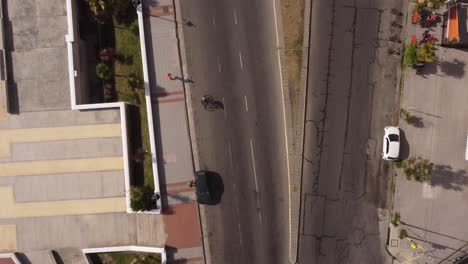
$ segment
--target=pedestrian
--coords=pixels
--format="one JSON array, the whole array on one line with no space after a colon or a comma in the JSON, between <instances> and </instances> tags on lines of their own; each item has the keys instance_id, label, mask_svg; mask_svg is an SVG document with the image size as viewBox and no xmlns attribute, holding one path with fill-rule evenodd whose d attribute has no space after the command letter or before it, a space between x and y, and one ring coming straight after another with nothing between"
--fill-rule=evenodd
<instances>
[{"instance_id":1,"label":"pedestrian","mask_svg":"<svg viewBox=\"0 0 468 264\"><path fill-rule=\"evenodd\" d=\"M167 73L167 75L168 79L173 80L175 79L172 77L172 73Z\"/></svg>"},{"instance_id":2,"label":"pedestrian","mask_svg":"<svg viewBox=\"0 0 468 264\"><path fill-rule=\"evenodd\" d=\"M195 182L191 180L192 181L188 181L187 184L190 188L194 186L195 186Z\"/></svg>"}]
</instances>

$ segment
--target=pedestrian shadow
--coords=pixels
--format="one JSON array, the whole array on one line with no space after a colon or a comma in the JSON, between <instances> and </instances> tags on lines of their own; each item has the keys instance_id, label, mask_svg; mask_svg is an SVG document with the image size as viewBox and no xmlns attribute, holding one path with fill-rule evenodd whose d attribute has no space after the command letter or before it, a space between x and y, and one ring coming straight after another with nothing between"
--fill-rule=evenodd
<instances>
[{"instance_id":1,"label":"pedestrian shadow","mask_svg":"<svg viewBox=\"0 0 468 264\"><path fill-rule=\"evenodd\" d=\"M401 160L407 160L410 154L410 149L409 144L407 140L405 132L401 129L400 130L400 154L399 159Z\"/></svg>"},{"instance_id":2,"label":"pedestrian shadow","mask_svg":"<svg viewBox=\"0 0 468 264\"><path fill-rule=\"evenodd\" d=\"M457 191L461 191L465 188L463 187L468 184L468 176L465 170L461 169L454 169L449 165L435 165L434 168L430 183L433 186L439 186L444 188L444 189Z\"/></svg>"}]
</instances>

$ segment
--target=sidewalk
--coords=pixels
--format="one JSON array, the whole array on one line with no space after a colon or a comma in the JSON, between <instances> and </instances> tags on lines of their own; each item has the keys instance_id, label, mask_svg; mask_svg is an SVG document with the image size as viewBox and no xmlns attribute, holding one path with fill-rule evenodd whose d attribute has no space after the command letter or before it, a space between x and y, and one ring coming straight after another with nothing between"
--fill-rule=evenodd
<instances>
[{"instance_id":1,"label":"sidewalk","mask_svg":"<svg viewBox=\"0 0 468 264\"><path fill-rule=\"evenodd\" d=\"M403 91L402 106L419 120L415 127L400 119L401 139L401 153L403 159L420 156L434 162L434 169L430 183L420 183L407 180L402 170L398 169L395 190L394 211L401 214L401 224L397 227L391 227L388 249L399 263L405 262L410 263L452 263L454 259L467 253L468 232L465 224L468 217L468 207L466 202L468 197L468 176L466 172L468 165L465 159L465 152L468 124L468 107L466 103L468 96L466 68L468 61L468 53L462 50L441 47L439 40L436 43L436 60L425 67L419 75L411 68L406 68ZM424 29L419 26L409 24L406 38L408 43L414 34L420 39ZM410 239L424 249L413 249L409 240L401 240L397 237L402 229L406 230ZM431 31L438 39L442 36L440 24Z\"/></svg>"},{"instance_id":2,"label":"sidewalk","mask_svg":"<svg viewBox=\"0 0 468 264\"><path fill-rule=\"evenodd\" d=\"M196 200L194 187L190 188L186 183L193 179L193 167L187 122L184 90L179 56L175 17L175 8L172 0L166 0L150 1L146 2L145 23L145 30L148 53L149 72L156 138L157 153L160 177L163 208L163 218L167 235L166 243L169 263L180 262L193 264L198 263L204 263L203 251L198 213L198 205ZM168 78L168 73L172 74L172 79Z\"/></svg>"}]
</instances>

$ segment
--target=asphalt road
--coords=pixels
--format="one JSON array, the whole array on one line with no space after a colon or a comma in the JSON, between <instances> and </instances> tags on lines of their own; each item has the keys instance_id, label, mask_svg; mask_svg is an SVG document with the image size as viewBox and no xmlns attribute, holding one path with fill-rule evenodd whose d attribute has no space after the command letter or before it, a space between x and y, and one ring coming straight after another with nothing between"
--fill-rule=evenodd
<instances>
[{"instance_id":1,"label":"asphalt road","mask_svg":"<svg viewBox=\"0 0 468 264\"><path fill-rule=\"evenodd\" d=\"M385 250L387 232L389 199L387 199L388 181L392 171L390 163L381 160L383 128L388 125L395 125L397 120L394 113L397 109L398 88L396 74L399 68L400 58L388 54L389 49L401 49L401 44L389 42L390 37L400 35L402 29L392 26L392 21L402 24L402 17L390 14L391 8L401 9L402 1L387 1L383 0L367 1L324 0L313 1L310 45L309 78L306 118L304 165L302 188L301 221L299 245L299 263L315 263L326 264L330 263L363 264L388 263L390 259Z\"/></svg>"},{"instance_id":2,"label":"asphalt road","mask_svg":"<svg viewBox=\"0 0 468 264\"><path fill-rule=\"evenodd\" d=\"M202 206L204 216L203 229L209 244L207 251L211 263L287 263L289 254L288 248L288 187L282 103L277 56L273 2L262 0L205 0L201 1L181 1L182 17L194 25L184 27L185 44L187 55L187 66L189 78L195 82L190 85L193 102L199 102L202 95L208 94L224 103L225 109L212 112L205 111L200 104L195 103L193 112L200 165L201 168L218 172L222 177L224 185L224 192L221 203L215 206Z\"/></svg>"}]
</instances>

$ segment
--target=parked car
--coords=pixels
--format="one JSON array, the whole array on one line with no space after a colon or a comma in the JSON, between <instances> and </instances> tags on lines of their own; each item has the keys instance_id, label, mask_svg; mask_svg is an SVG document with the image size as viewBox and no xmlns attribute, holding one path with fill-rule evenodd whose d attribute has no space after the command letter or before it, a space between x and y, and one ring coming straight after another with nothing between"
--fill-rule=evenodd
<instances>
[{"instance_id":1,"label":"parked car","mask_svg":"<svg viewBox=\"0 0 468 264\"><path fill-rule=\"evenodd\" d=\"M384 130L383 145L383 151L382 156L384 160L396 161L399 157L400 147L400 132L398 127L391 126L387 126Z\"/></svg>"},{"instance_id":2,"label":"parked car","mask_svg":"<svg viewBox=\"0 0 468 264\"><path fill-rule=\"evenodd\" d=\"M197 201L202 204L212 204L213 202L213 191L210 185L210 172L208 171L199 171L195 172L195 186L197 197Z\"/></svg>"}]
</instances>

